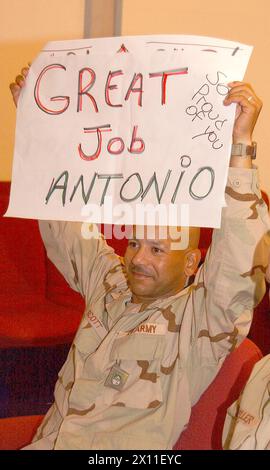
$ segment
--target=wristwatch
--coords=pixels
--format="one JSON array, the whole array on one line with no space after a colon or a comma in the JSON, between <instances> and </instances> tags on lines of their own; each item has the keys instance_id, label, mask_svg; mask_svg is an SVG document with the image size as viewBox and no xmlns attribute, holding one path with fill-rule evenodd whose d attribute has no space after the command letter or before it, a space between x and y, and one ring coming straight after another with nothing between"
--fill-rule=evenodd
<instances>
[{"instance_id":1,"label":"wristwatch","mask_svg":"<svg viewBox=\"0 0 270 470\"><path fill-rule=\"evenodd\" d=\"M257 143L253 141L251 145L247 145L242 143L234 144L232 144L231 151L231 156L243 156L241 157L250 156L251 158L252 159L256 159L257 145Z\"/></svg>"}]
</instances>

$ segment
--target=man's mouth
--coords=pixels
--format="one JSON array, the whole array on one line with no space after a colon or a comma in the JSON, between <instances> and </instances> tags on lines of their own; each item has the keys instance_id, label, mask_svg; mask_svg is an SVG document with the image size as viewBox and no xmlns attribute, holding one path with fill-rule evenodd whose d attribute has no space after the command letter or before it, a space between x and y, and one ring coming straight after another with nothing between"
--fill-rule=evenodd
<instances>
[{"instance_id":1,"label":"man's mouth","mask_svg":"<svg viewBox=\"0 0 270 470\"><path fill-rule=\"evenodd\" d=\"M130 271L133 277L139 279L143 279L150 278L153 276L149 274L144 272L135 270L136 269L131 269Z\"/></svg>"}]
</instances>

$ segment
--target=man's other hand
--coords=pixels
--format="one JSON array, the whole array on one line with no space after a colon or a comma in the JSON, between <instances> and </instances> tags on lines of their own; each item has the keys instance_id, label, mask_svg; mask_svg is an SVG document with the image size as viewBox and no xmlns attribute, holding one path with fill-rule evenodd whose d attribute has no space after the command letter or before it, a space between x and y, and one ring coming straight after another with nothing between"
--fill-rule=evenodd
<instances>
[{"instance_id":1,"label":"man's other hand","mask_svg":"<svg viewBox=\"0 0 270 470\"><path fill-rule=\"evenodd\" d=\"M29 67L25 67L21 70L21 74L20 74L16 77L15 81L10 84L10 88L13 99L14 102L16 107L17 107L18 100L21 92L21 90L25 84L25 80L27 76L29 71Z\"/></svg>"},{"instance_id":2,"label":"man's other hand","mask_svg":"<svg viewBox=\"0 0 270 470\"><path fill-rule=\"evenodd\" d=\"M237 103L236 113L233 131L233 144L241 143L249 145L251 144L253 131L262 107L262 102L256 94L250 84L236 81L228 84L230 90L224 101L224 105L227 106L233 103Z\"/></svg>"}]
</instances>

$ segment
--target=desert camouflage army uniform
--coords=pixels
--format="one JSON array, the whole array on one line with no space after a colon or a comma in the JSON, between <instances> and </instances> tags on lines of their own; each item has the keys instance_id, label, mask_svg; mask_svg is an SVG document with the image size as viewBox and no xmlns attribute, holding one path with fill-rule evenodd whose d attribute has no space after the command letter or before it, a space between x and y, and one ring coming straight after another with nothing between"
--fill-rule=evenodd
<instances>
[{"instance_id":1,"label":"desert camouflage army uniform","mask_svg":"<svg viewBox=\"0 0 270 470\"><path fill-rule=\"evenodd\" d=\"M228 410L223 432L223 443L225 449L238 450L270 450L270 355L267 355L254 366L252 373L242 393L239 398Z\"/></svg>"},{"instance_id":2,"label":"desert camouflage army uniform","mask_svg":"<svg viewBox=\"0 0 270 470\"><path fill-rule=\"evenodd\" d=\"M217 373L225 357L248 333L254 304L262 298L265 288L263 273L267 263L264 237L269 227L267 209L259 193L255 170L234 169L230 172L226 191L228 204L224 211L221 229L215 231L205 262L200 268L192 285L171 297L159 299L149 304L134 304L128 287L120 260L102 239L90 240L83 239L81 235L81 224L61 222L41 222L40 227L49 258L53 261L72 287L85 297L86 309L66 361L59 374L55 389L55 402L46 415L29 449L171 449L188 422L191 409Z\"/></svg>"}]
</instances>

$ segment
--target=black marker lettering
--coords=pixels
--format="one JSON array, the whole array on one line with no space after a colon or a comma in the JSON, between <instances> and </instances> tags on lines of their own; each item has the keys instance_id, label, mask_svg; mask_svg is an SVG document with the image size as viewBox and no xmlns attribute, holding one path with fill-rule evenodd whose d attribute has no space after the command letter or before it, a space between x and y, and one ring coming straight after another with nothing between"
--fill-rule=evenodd
<instances>
[{"instance_id":1,"label":"black marker lettering","mask_svg":"<svg viewBox=\"0 0 270 470\"><path fill-rule=\"evenodd\" d=\"M171 203L175 204L174 203L179 189L184 173L186 172L184 171L182 171L180 175L175 189L173 195L171 199Z\"/></svg>"},{"instance_id":2,"label":"black marker lettering","mask_svg":"<svg viewBox=\"0 0 270 470\"><path fill-rule=\"evenodd\" d=\"M46 197L46 204L48 204L50 198L54 191L59 189L63 191L62 194L62 205L65 206L66 197L66 193L69 176L68 170L61 173L61 175L57 178L56 182L53 178L50 188ZM58 183L64 176L64 183L60 185L58 185Z\"/></svg>"},{"instance_id":3,"label":"black marker lettering","mask_svg":"<svg viewBox=\"0 0 270 470\"><path fill-rule=\"evenodd\" d=\"M191 159L188 155L184 155L180 157L180 163L183 168L188 168L191 164ZM187 160L184 164L184 159L188 159Z\"/></svg>"},{"instance_id":4,"label":"black marker lettering","mask_svg":"<svg viewBox=\"0 0 270 470\"><path fill-rule=\"evenodd\" d=\"M199 169L197 173L193 177L189 187L189 193L192 198L196 200L201 200L205 198L209 195L212 190L214 183L215 177L215 173L213 169L213 168L206 166L208 167L203 167ZM210 175L210 186L208 192L203 195L201 195L195 194L192 188L197 179L204 171L208 171Z\"/></svg>"},{"instance_id":5,"label":"black marker lettering","mask_svg":"<svg viewBox=\"0 0 270 470\"><path fill-rule=\"evenodd\" d=\"M203 84L205 85L202 85L198 91L193 95L192 100L194 100L194 99L198 94L200 97L204 97L208 95L210 90L209 85L207 84ZM198 104L199 100L198 102L195 103Z\"/></svg>"},{"instance_id":6,"label":"black marker lettering","mask_svg":"<svg viewBox=\"0 0 270 470\"><path fill-rule=\"evenodd\" d=\"M89 199L95 182L97 175L97 173L95 172L91 182L88 190L86 194L85 195L84 182L84 176L82 175L80 176L78 181L74 187L74 188L70 197L70 202L71 202L79 186L81 185L82 193L82 197L85 204L87 204Z\"/></svg>"},{"instance_id":7,"label":"black marker lettering","mask_svg":"<svg viewBox=\"0 0 270 470\"><path fill-rule=\"evenodd\" d=\"M168 170L167 174L165 178L161 192L160 194L156 175L156 171L150 179L148 184L141 197L141 200L143 200L149 191L152 185L154 184L155 188L156 196L159 204L160 204L165 190L166 188L172 172L172 170Z\"/></svg>"},{"instance_id":8,"label":"black marker lettering","mask_svg":"<svg viewBox=\"0 0 270 470\"><path fill-rule=\"evenodd\" d=\"M132 173L123 184L120 191L120 197L122 201L127 202L131 202L135 200L142 194L143 190L143 185L141 177L139 173ZM130 198L128 198L123 195L123 191L127 183L130 182L133 176L135 176L136 177L139 184L139 189L136 195ZM132 184L131 187L133 186Z\"/></svg>"},{"instance_id":9,"label":"black marker lettering","mask_svg":"<svg viewBox=\"0 0 270 470\"><path fill-rule=\"evenodd\" d=\"M106 195L109 184L112 179L121 179L123 178L123 174L108 174L110 175L103 174L99 174L98 177L98 179L106 179L106 183L104 188L100 204L101 207L104 203L104 200Z\"/></svg>"}]
</instances>

